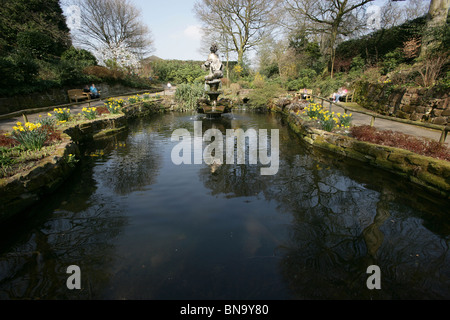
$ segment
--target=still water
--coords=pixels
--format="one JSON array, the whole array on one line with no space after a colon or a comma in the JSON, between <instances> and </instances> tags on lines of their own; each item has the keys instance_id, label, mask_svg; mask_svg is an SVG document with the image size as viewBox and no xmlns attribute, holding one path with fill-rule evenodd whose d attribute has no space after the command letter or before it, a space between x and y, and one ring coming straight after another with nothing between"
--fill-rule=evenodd
<instances>
[{"instance_id":1,"label":"still water","mask_svg":"<svg viewBox=\"0 0 450 320\"><path fill-rule=\"evenodd\" d=\"M202 119L194 114L168 114L132 121L127 132L85 146L82 159L73 176L53 195L28 211L15 226L8 226L0 232L0 299L450 299L450 222L448 199L434 198L404 181L374 168L309 149L291 132L281 118L274 115L239 112L216 120ZM271 176L260 175L261 164L225 164L220 166L173 164L170 153L177 143L170 140L174 129L185 128L193 133L195 120L202 120L203 131L210 128L225 129L279 129L280 150L278 174ZM68 290L66 267L77 264L81 271L81 290ZM378 265L381 271L381 290L369 290L366 283L369 276L367 267Z\"/></svg>"}]
</instances>

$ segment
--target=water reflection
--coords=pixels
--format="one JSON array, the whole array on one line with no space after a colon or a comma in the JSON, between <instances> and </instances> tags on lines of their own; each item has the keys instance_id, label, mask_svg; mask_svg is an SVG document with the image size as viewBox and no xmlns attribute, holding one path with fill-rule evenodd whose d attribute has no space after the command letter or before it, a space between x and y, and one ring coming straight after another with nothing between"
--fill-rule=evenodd
<instances>
[{"instance_id":1,"label":"water reflection","mask_svg":"<svg viewBox=\"0 0 450 320\"><path fill-rule=\"evenodd\" d=\"M447 214L448 202L425 193L398 178L355 162L307 148L283 123L282 119L270 114L236 113L219 121L203 120L194 115L172 113L130 122L129 131L88 145L81 166L61 190L21 218L21 223L0 232L0 299L318 299L435 299L450 298L450 257L448 252L450 224ZM193 134L195 121L202 120L202 133L211 128L220 129L224 134L227 129L280 129L280 163L278 175L262 177L259 165L224 164L213 168L205 164L174 166L170 157L174 143L170 140L174 130L184 128ZM74 292L66 289L66 268L74 263L82 269L82 290ZM367 266L379 264L382 274L382 291L371 291L366 288Z\"/></svg>"},{"instance_id":2,"label":"water reflection","mask_svg":"<svg viewBox=\"0 0 450 320\"><path fill-rule=\"evenodd\" d=\"M296 298L319 299L389 299L393 298L436 299L448 298L450 281L448 262L449 221L446 215L448 204L445 200L433 199L423 201L427 194L397 177L393 177L383 171L365 167L357 163L315 151L297 148L301 142L290 132L281 128L280 172L277 176L261 177L257 166L223 166L212 175L206 168L200 171L201 180L213 195L224 195L229 198L262 195L268 201L276 200L278 212L292 213L293 219L289 239L279 245L277 253L283 256L280 265L285 279ZM371 291L366 287L367 267L376 264L382 268L384 291ZM267 116L257 125L267 127ZM401 230L394 233L388 230L395 225ZM429 259L423 264L417 261L425 262L424 255ZM436 227L440 232L435 235ZM397 286L402 288L400 293Z\"/></svg>"},{"instance_id":3,"label":"water reflection","mask_svg":"<svg viewBox=\"0 0 450 320\"><path fill-rule=\"evenodd\" d=\"M114 197L97 193L97 184L93 177L93 167L84 166L76 171L77 179L70 179L62 190L40 205L26 213L21 223L2 231L0 262L0 299L94 299L99 297L94 294L107 285L110 275L106 267L115 259L114 246L111 241L116 238L127 221L120 204ZM79 265L83 272L84 277L82 278L83 290L77 291L68 291L65 285L68 276L67 267L73 264Z\"/></svg>"}]
</instances>

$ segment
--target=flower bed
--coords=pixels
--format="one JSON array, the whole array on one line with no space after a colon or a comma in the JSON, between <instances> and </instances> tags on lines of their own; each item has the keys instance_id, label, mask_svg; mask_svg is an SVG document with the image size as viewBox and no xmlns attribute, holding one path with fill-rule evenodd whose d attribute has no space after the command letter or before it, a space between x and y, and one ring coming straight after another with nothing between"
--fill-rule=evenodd
<instances>
[{"instance_id":1,"label":"flower bed","mask_svg":"<svg viewBox=\"0 0 450 320\"><path fill-rule=\"evenodd\" d=\"M351 127L351 135L356 139L381 145L395 147L411 151L418 154L443 160L450 161L450 150L444 145L435 140L431 140L418 138L399 132L388 130L379 130L374 127L366 125L362 126Z\"/></svg>"}]
</instances>

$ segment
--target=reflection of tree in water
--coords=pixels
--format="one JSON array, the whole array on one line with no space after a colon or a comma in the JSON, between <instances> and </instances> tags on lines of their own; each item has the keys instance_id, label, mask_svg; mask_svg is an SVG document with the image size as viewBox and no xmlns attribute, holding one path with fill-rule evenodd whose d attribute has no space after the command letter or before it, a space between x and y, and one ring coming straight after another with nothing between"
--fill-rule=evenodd
<instances>
[{"instance_id":1,"label":"reflection of tree in water","mask_svg":"<svg viewBox=\"0 0 450 320\"><path fill-rule=\"evenodd\" d=\"M107 162L102 166L97 167L96 175L101 181L105 185L111 188L119 195L125 195L135 191L141 190L155 182L160 166L161 158L157 144L158 142L154 137L154 130L142 120L133 122L135 127L130 134L125 137L121 136L116 136L112 138L104 139L96 142L91 148L104 150L109 154Z\"/></svg>"},{"instance_id":2,"label":"reflection of tree in water","mask_svg":"<svg viewBox=\"0 0 450 320\"><path fill-rule=\"evenodd\" d=\"M418 189L411 192L410 186L397 178L363 166L355 167L340 163L338 157L319 154L312 155L302 148L294 135L281 129L280 140L280 166L277 176L261 177L258 166L222 166L212 173L206 168L200 171L201 179L214 195L223 194L229 197L251 196L262 193L267 201L276 200L279 211L293 214L293 222L290 228L290 239L280 247L283 257L280 265L285 278L295 296L302 298L364 299L369 298L443 298L450 297L449 256L448 252L449 236L448 219L425 214L440 211L445 207L440 200L423 202L419 209L428 207L423 213L415 207ZM380 265L382 272L382 291L372 291L366 288L367 267L373 264ZM430 219L440 221L439 234L433 234L435 227L429 230L424 226L431 227Z\"/></svg>"},{"instance_id":3,"label":"reflection of tree in water","mask_svg":"<svg viewBox=\"0 0 450 320\"><path fill-rule=\"evenodd\" d=\"M294 222L291 232L291 238L284 248L285 254L281 266L289 285L299 298L363 299L368 298L424 298L449 297L450 278L443 280L442 275L449 273L448 233L441 239L422 226L414 234L406 231L423 219L428 219L425 215L418 217L418 212L410 207L399 205L397 198L399 194L391 187L381 187L386 181L380 172L365 170L366 177L359 176L353 179L352 174L344 174L325 158L315 158L316 166L311 164L309 170L303 173L301 181L285 181L286 190L279 194L271 194L288 211L294 213ZM373 264L379 265L382 271L382 291L371 291L366 288L367 267ZM414 251L429 252L430 247L436 250L431 254L426 254L429 259L427 264L418 264L411 259ZM378 191L368 189L357 181L367 180L373 185L377 186ZM396 232L389 232L385 229L392 226L399 228ZM295 202L286 198L288 194L294 194ZM432 289L425 285L427 281L434 284ZM291 173L285 172L279 177L289 177ZM379 172L382 183L375 177ZM417 278L423 279L422 283L416 283ZM283 166L288 171L293 169ZM344 171L353 169L347 167Z\"/></svg>"},{"instance_id":4,"label":"reflection of tree in water","mask_svg":"<svg viewBox=\"0 0 450 320\"><path fill-rule=\"evenodd\" d=\"M127 222L120 205L113 196L96 192L92 166L87 165L77 171L71 179L64 185L62 189L26 215L31 218L8 234L3 234L9 241L0 248L0 280L0 299L87 299L101 297L101 291L107 284L111 276L108 267L114 258L114 247L112 243ZM70 275L66 273L67 267L74 264L81 268L82 290L69 291L66 286L66 280Z\"/></svg>"}]
</instances>

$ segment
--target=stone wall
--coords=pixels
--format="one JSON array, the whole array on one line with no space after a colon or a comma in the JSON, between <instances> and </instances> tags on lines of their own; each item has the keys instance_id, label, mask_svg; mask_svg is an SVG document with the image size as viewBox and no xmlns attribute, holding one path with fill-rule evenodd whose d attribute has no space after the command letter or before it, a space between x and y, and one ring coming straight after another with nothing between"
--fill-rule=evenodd
<instances>
[{"instance_id":1,"label":"stone wall","mask_svg":"<svg viewBox=\"0 0 450 320\"><path fill-rule=\"evenodd\" d=\"M0 97L0 115L28 109L55 106L69 103L67 91L71 89L77 89L78 87L74 86L66 87L50 89L44 92L36 93L25 95L10 97ZM111 85L104 83L95 84L101 91L102 96L106 97L119 95L134 92L141 91L146 89L129 88L119 84Z\"/></svg>"},{"instance_id":2,"label":"stone wall","mask_svg":"<svg viewBox=\"0 0 450 320\"><path fill-rule=\"evenodd\" d=\"M427 190L447 198L450 198L450 162L429 157L419 155L409 151L397 148L378 145L360 141L348 136L328 132L310 127L292 112L288 112L288 122L290 126L304 141L313 146L324 150L369 164L405 178L415 184L425 188Z\"/></svg>"},{"instance_id":3,"label":"stone wall","mask_svg":"<svg viewBox=\"0 0 450 320\"><path fill-rule=\"evenodd\" d=\"M55 191L66 178L72 173L73 169L67 162L68 154L78 155L79 151L77 144L67 135L63 134L63 139L61 143L54 154L39 161L36 166L26 172L18 174L8 178L0 179L0 222L7 220L29 207L47 195Z\"/></svg>"},{"instance_id":4,"label":"stone wall","mask_svg":"<svg viewBox=\"0 0 450 320\"><path fill-rule=\"evenodd\" d=\"M449 92L441 91L436 89L416 88L411 88L393 89L392 84L386 83L375 84L366 82L361 82L356 84L355 93L355 101L363 107L382 114L415 121L422 121L440 125L450 124L450 99Z\"/></svg>"}]
</instances>

